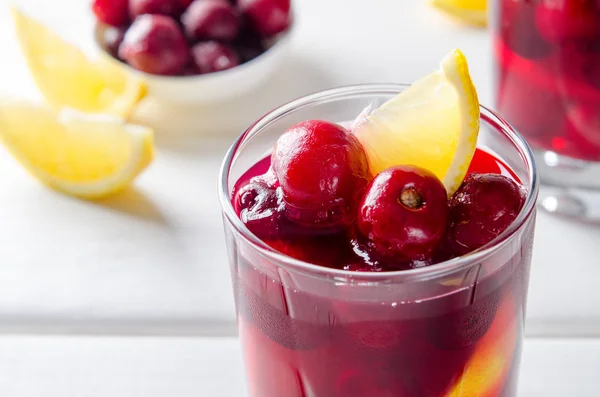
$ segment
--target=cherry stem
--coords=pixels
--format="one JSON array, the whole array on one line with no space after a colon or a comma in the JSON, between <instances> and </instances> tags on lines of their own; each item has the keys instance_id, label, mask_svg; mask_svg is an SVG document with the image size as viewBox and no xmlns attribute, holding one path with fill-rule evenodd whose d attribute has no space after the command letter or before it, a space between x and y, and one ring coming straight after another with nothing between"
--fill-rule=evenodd
<instances>
[{"instance_id":1,"label":"cherry stem","mask_svg":"<svg viewBox=\"0 0 600 397\"><path fill-rule=\"evenodd\" d=\"M402 191L400 197L399 202L406 207L410 209L418 209L423 205L423 200L421 196L414 187L408 187Z\"/></svg>"}]
</instances>

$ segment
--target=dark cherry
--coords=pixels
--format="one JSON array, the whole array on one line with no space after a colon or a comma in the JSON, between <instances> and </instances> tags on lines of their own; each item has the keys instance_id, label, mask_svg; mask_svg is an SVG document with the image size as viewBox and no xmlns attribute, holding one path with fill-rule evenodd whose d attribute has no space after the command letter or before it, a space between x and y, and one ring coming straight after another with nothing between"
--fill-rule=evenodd
<instances>
[{"instance_id":1,"label":"dark cherry","mask_svg":"<svg viewBox=\"0 0 600 397\"><path fill-rule=\"evenodd\" d=\"M257 177L252 179L250 183L238 191L234 200L234 207L243 223L258 237L262 239L266 239L278 237L282 231L284 218L281 211L282 206L281 191L276 188L263 177Z\"/></svg>"},{"instance_id":2,"label":"dark cherry","mask_svg":"<svg viewBox=\"0 0 600 397\"><path fill-rule=\"evenodd\" d=\"M505 176L497 174L481 174L475 173L468 176L450 201L450 219L448 231L448 238L453 247L454 252L458 255L463 255L475 250L488 243L508 228L518 215L525 202L525 192L516 182Z\"/></svg>"},{"instance_id":3,"label":"dark cherry","mask_svg":"<svg viewBox=\"0 0 600 397\"><path fill-rule=\"evenodd\" d=\"M258 32L264 37L269 37L284 31L289 27L291 21L290 6L290 0L238 0L238 7L249 19Z\"/></svg>"},{"instance_id":4,"label":"dark cherry","mask_svg":"<svg viewBox=\"0 0 600 397\"><path fill-rule=\"evenodd\" d=\"M282 188L286 214L294 222L315 228L340 229L349 227L355 219L358 202L368 183L370 176L366 155L358 140L340 125L326 121L310 120L298 124L287 130L278 140L274 148L271 161L274 172Z\"/></svg>"},{"instance_id":5,"label":"dark cherry","mask_svg":"<svg viewBox=\"0 0 600 397\"><path fill-rule=\"evenodd\" d=\"M195 0L189 7L183 15L181 19L187 35L191 40L220 40L229 41L233 40L238 36L240 25L239 17L233 6L222 0Z\"/></svg>"},{"instance_id":6,"label":"dark cherry","mask_svg":"<svg viewBox=\"0 0 600 397\"><path fill-rule=\"evenodd\" d=\"M262 39L254 29L253 27L247 23L242 23L241 32L233 43L239 54L242 62L247 62L256 58L266 51L266 46Z\"/></svg>"},{"instance_id":7,"label":"dark cherry","mask_svg":"<svg viewBox=\"0 0 600 397\"><path fill-rule=\"evenodd\" d=\"M170 16L174 18L179 18L186 9L191 4L192 0L129 0L129 11L132 19L145 14L157 14Z\"/></svg>"},{"instance_id":8,"label":"dark cherry","mask_svg":"<svg viewBox=\"0 0 600 397\"><path fill-rule=\"evenodd\" d=\"M506 43L516 54L529 59L536 59L546 57L552 50L552 46L543 38L535 27L535 5L531 2L501 1L501 12L502 14L500 24L501 34Z\"/></svg>"},{"instance_id":9,"label":"dark cherry","mask_svg":"<svg viewBox=\"0 0 600 397\"><path fill-rule=\"evenodd\" d=\"M104 47L108 53L114 57L118 58L119 45L123 42L126 30L125 28L108 27L101 33L103 34L102 38Z\"/></svg>"},{"instance_id":10,"label":"dark cherry","mask_svg":"<svg viewBox=\"0 0 600 397\"><path fill-rule=\"evenodd\" d=\"M554 61L553 67L556 69L556 73L563 82L565 92L570 98L577 99L577 93L571 91L572 80L592 87L593 89L600 90L600 49L598 45L600 42L600 36L596 43L581 41L563 44L560 50L553 59Z\"/></svg>"},{"instance_id":11,"label":"dark cherry","mask_svg":"<svg viewBox=\"0 0 600 397\"><path fill-rule=\"evenodd\" d=\"M103 23L111 26L120 27L126 25L129 21L129 9L128 0L93 0L92 5L92 10L98 20Z\"/></svg>"},{"instance_id":12,"label":"dark cherry","mask_svg":"<svg viewBox=\"0 0 600 397\"><path fill-rule=\"evenodd\" d=\"M230 69L240 64L239 56L238 55L233 48L225 44L214 41L200 42L192 47L192 57L197 69L201 73L211 73Z\"/></svg>"},{"instance_id":13,"label":"dark cherry","mask_svg":"<svg viewBox=\"0 0 600 397\"><path fill-rule=\"evenodd\" d=\"M429 264L430 259L445 233L448 214L446 190L438 178L429 171L413 166L396 166L385 170L378 174L370 184L360 204L357 223L359 231L375 255L390 263L412 262L421 265Z\"/></svg>"},{"instance_id":14,"label":"dark cherry","mask_svg":"<svg viewBox=\"0 0 600 397\"><path fill-rule=\"evenodd\" d=\"M162 15L142 15L135 20L125 35L124 40L119 49L119 56L136 69L152 74L165 75L177 75L187 65L189 58L189 50L184 36L178 25L172 18Z\"/></svg>"},{"instance_id":15,"label":"dark cherry","mask_svg":"<svg viewBox=\"0 0 600 397\"><path fill-rule=\"evenodd\" d=\"M543 0L537 5L535 13L535 21L537 28L542 36L547 40L554 43L559 43L569 39L588 38L593 38L600 33L600 7L595 0L565 0L561 1L551 0Z\"/></svg>"}]
</instances>

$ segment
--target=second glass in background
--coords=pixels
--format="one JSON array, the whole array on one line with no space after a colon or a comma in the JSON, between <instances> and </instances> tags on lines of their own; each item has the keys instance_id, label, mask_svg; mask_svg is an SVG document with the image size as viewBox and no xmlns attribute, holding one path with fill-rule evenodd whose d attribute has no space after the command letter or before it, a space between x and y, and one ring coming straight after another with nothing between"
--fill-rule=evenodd
<instances>
[{"instance_id":1,"label":"second glass in background","mask_svg":"<svg viewBox=\"0 0 600 397\"><path fill-rule=\"evenodd\" d=\"M496 68L496 107L499 113L518 129L535 149L542 182L547 186L540 202L546 210L582 218L600 220L600 2L593 0L494 0L492 4L492 22L493 46Z\"/></svg>"}]
</instances>

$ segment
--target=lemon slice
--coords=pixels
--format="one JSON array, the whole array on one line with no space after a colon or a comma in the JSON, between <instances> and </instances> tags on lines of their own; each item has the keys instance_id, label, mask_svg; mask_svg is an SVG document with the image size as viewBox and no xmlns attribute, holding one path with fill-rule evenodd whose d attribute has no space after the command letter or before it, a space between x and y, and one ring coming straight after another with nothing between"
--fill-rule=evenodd
<instances>
[{"instance_id":1,"label":"lemon slice","mask_svg":"<svg viewBox=\"0 0 600 397\"><path fill-rule=\"evenodd\" d=\"M128 124L121 119L111 116L87 115L68 109L58 112L49 107L20 102L0 103L0 138L10 153L36 177L51 187L68 194L84 198L98 198L110 195L126 187L140 172L146 168L153 158L153 133L150 128Z\"/></svg>"},{"instance_id":2,"label":"lemon slice","mask_svg":"<svg viewBox=\"0 0 600 397\"><path fill-rule=\"evenodd\" d=\"M477 93L471 80L465 56L458 50L454 50L442 60L440 69L419 80L401 93L375 110L360 122L353 132L362 144L367 154L371 171L374 175L389 167L397 165L414 165L427 169L435 174L443 183L449 195L453 194L463 181L474 154L478 136L480 111Z\"/></svg>"},{"instance_id":3,"label":"lemon slice","mask_svg":"<svg viewBox=\"0 0 600 397\"><path fill-rule=\"evenodd\" d=\"M487 0L432 0L432 4L439 9L444 11L464 22L471 25L483 27L487 25Z\"/></svg>"},{"instance_id":4,"label":"lemon slice","mask_svg":"<svg viewBox=\"0 0 600 397\"><path fill-rule=\"evenodd\" d=\"M85 112L110 114L126 118L145 94L145 85L116 64L102 59L92 63L80 50L63 40L48 28L27 16L16 8L11 8L19 42L34 79L47 102L56 107L68 107Z\"/></svg>"}]
</instances>

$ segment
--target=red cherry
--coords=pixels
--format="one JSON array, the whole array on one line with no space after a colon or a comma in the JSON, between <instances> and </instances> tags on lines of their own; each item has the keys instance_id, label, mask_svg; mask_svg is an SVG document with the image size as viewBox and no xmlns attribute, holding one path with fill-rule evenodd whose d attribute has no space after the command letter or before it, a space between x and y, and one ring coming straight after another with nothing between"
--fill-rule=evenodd
<instances>
[{"instance_id":1,"label":"red cherry","mask_svg":"<svg viewBox=\"0 0 600 397\"><path fill-rule=\"evenodd\" d=\"M341 126L327 121L312 120L300 123L290 128L278 139L272 154L272 167L283 190L283 197L286 207L286 213L289 218L298 223L316 228L320 227L335 229L345 228L352 224L356 216L356 208L370 176L365 152L357 139Z\"/></svg>"},{"instance_id":2,"label":"red cherry","mask_svg":"<svg viewBox=\"0 0 600 397\"><path fill-rule=\"evenodd\" d=\"M436 176L429 171L413 166L396 166L385 170L378 174L370 184L360 204L357 224L360 232L377 256L400 263L408 261L424 262L429 260L437 246L444 236L447 220L447 194L445 188Z\"/></svg>"},{"instance_id":3,"label":"red cherry","mask_svg":"<svg viewBox=\"0 0 600 397\"><path fill-rule=\"evenodd\" d=\"M283 224L285 220L281 211L282 205L281 192L271 185L262 177L257 177L252 179L250 183L239 190L234 199L234 207L243 223L258 237L262 239L266 239L276 237L283 232L284 225Z\"/></svg>"},{"instance_id":4,"label":"red cherry","mask_svg":"<svg viewBox=\"0 0 600 397\"><path fill-rule=\"evenodd\" d=\"M233 7L228 3L222 0L195 0L183 15L182 20L187 36L193 40L205 40L209 39L229 41L233 40L238 36L240 24L238 15Z\"/></svg>"},{"instance_id":5,"label":"red cherry","mask_svg":"<svg viewBox=\"0 0 600 397\"><path fill-rule=\"evenodd\" d=\"M600 34L600 9L594 0L542 0L537 6L535 12L535 23L540 33L546 40L556 43L571 39L584 38L588 38Z\"/></svg>"},{"instance_id":6,"label":"red cherry","mask_svg":"<svg viewBox=\"0 0 600 397\"><path fill-rule=\"evenodd\" d=\"M290 6L290 0L238 0L238 6L242 12L246 15L260 34L265 37L272 36L285 30L289 27L291 21Z\"/></svg>"},{"instance_id":7,"label":"red cherry","mask_svg":"<svg viewBox=\"0 0 600 397\"><path fill-rule=\"evenodd\" d=\"M92 7L93 12L99 21L105 24L117 27L124 26L129 22L129 9L128 0L93 0Z\"/></svg>"},{"instance_id":8,"label":"red cherry","mask_svg":"<svg viewBox=\"0 0 600 397\"><path fill-rule=\"evenodd\" d=\"M516 182L503 175L495 174L471 174L466 178L461 186L450 200L450 222L448 231L450 240L457 255L463 255L475 250L491 241L507 229L516 218L525 202L525 192Z\"/></svg>"},{"instance_id":9,"label":"red cherry","mask_svg":"<svg viewBox=\"0 0 600 397\"><path fill-rule=\"evenodd\" d=\"M600 90L600 47L599 49L600 37L598 43L587 42L584 41L571 43L566 43L561 46L559 53L553 58L554 62L553 66L558 77L558 81L568 96L573 99L579 99L576 90L571 87L573 83L586 85L592 90ZM600 98L600 92L596 91L594 93L596 98Z\"/></svg>"},{"instance_id":10,"label":"red cherry","mask_svg":"<svg viewBox=\"0 0 600 397\"><path fill-rule=\"evenodd\" d=\"M107 52L113 56L113 57L118 58L119 45L123 42L126 30L125 28L107 27L102 33L102 39L103 45Z\"/></svg>"},{"instance_id":11,"label":"red cherry","mask_svg":"<svg viewBox=\"0 0 600 397\"><path fill-rule=\"evenodd\" d=\"M192 57L197 69L201 73L211 73L230 69L240 64L239 57L233 48L224 44L214 41L208 41L199 43L192 47Z\"/></svg>"},{"instance_id":12,"label":"red cherry","mask_svg":"<svg viewBox=\"0 0 600 397\"><path fill-rule=\"evenodd\" d=\"M178 25L172 18L161 15L142 15L136 19L125 35L124 40L119 49L119 56L135 68L148 73L163 75L175 75L181 72L188 62L189 58L189 52L185 38Z\"/></svg>"},{"instance_id":13,"label":"red cherry","mask_svg":"<svg viewBox=\"0 0 600 397\"><path fill-rule=\"evenodd\" d=\"M506 43L514 52L523 57L530 59L534 59L543 58L551 52L552 48L550 44L546 42L537 30L535 26L535 6L532 2L501 1L500 12L501 12L500 23L500 33L503 39Z\"/></svg>"},{"instance_id":14,"label":"red cherry","mask_svg":"<svg viewBox=\"0 0 600 397\"><path fill-rule=\"evenodd\" d=\"M179 18L193 0L129 0L129 6L131 18L134 19L140 15L149 14L157 14L170 16L174 18Z\"/></svg>"},{"instance_id":15,"label":"red cherry","mask_svg":"<svg viewBox=\"0 0 600 397\"><path fill-rule=\"evenodd\" d=\"M261 37L255 31L252 27L247 24L243 24L240 33L234 43L242 61L243 62L247 62L259 56L266 51L266 47Z\"/></svg>"}]
</instances>

